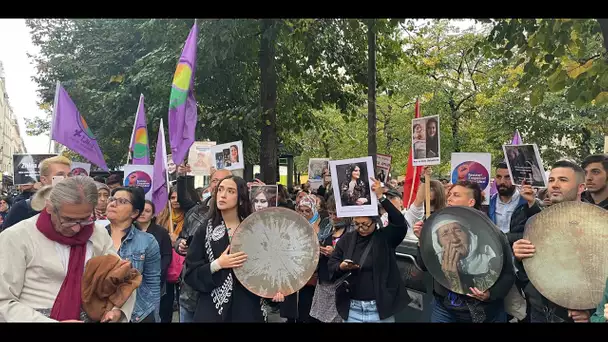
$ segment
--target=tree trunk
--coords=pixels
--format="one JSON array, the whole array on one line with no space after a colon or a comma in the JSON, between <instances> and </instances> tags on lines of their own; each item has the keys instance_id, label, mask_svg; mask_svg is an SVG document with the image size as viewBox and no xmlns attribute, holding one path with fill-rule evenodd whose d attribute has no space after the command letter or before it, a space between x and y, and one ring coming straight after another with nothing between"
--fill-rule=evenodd
<instances>
[{"instance_id":1,"label":"tree trunk","mask_svg":"<svg viewBox=\"0 0 608 342\"><path fill-rule=\"evenodd\" d=\"M368 51L368 155L372 156L373 160L373 165L375 168L376 162L377 145L376 136L377 129L376 100L376 44L375 21L374 19L369 19L367 23Z\"/></svg>"},{"instance_id":2,"label":"tree trunk","mask_svg":"<svg viewBox=\"0 0 608 342\"><path fill-rule=\"evenodd\" d=\"M327 142L323 141L322 143L325 154L325 158L330 158L330 154L329 145Z\"/></svg>"},{"instance_id":3,"label":"tree trunk","mask_svg":"<svg viewBox=\"0 0 608 342\"><path fill-rule=\"evenodd\" d=\"M452 120L451 125L453 145L453 151L456 152L460 152L460 148L459 125L459 119L458 110L455 103L452 98L451 100L450 98L449 104L451 111L451 118Z\"/></svg>"},{"instance_id":4,"label":"tree trunk","mask_svg":"<svg viewBox=\"0 0 608 342\"><path fill-rule=\"evenodd\" d=\"M277 87L277 76L275 66L276 20L272 19L262 19L261 24L262 32L259 57L260 77L261 115L260 124L261 128L260 149L260 168L262 181L267 184L276 184L276 180L278 171L277 166L277 144L276 121Z\"/></svg>"},{"instance_id":5,"label":"tree trunk","mask_svg":"<svg viewBox=\"0 0 608 342\"><path fill-rule=\"evenodd\" d=\"M388 104L387 113L384 123L384 130L386 138L386 150L387 154L390 154L391 149L395 139L394 138L392 130L390 126L392 114L392 106Z\"/></svg>"}]
</instances>

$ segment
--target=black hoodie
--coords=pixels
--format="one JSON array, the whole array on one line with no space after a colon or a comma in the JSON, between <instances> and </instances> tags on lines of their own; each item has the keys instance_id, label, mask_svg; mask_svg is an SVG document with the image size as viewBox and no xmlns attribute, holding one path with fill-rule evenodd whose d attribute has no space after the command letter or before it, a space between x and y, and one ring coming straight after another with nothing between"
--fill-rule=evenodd
<instances>
[{"instance_id":1,"label":"black hoodie","mask_svg":"<svg viewBox=\"0 0 608 342\"><path fill-rule=\"evenodd\" d=\"M605 199L599 203L595 203L591 195L588 191L586 191L582 193L581 198L582 201L585 202L596 205L604 209L608 209L608 198Z\"/></svg>"}]
</instances>

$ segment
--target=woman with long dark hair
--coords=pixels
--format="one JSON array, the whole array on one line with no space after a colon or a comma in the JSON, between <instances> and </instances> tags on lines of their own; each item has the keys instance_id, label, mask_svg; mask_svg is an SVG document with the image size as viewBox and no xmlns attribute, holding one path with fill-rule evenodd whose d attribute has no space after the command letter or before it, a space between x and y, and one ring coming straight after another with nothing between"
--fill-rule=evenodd
<instances>
[{"instance_id":1,"label":"woman with long dark hair","mask_svg":"<svg viewBox=\"0 0 608 342\"><path fill-rule=\"evenodd\" d=\"M356 205L362 205L369 204L371 200L367 183L361 179L361 168L356 164L350 164L346 170L346 179L340 186L340 192L343 206L347 205L351 206Z\"/></svg>"},{"instance_id":2,"label":"woman with long dark hair","mask_svg":"<svg viewBox=\"0 0 608 342\"><path fill-rule=\"evenodd\" d=\"M189 247L186 260L185 282L199 293L198 300L194 316L194 322L264 322L261 304L261 298L247 290L236 278L232 269L242 266L247 259L247 255L242 252L230 253L230 243L233 235L239 225L251 212L247 183L241 178L236 176L228 176L219 181L212 198L206 225L197 230Z\"/></svg>"}]
</instances>

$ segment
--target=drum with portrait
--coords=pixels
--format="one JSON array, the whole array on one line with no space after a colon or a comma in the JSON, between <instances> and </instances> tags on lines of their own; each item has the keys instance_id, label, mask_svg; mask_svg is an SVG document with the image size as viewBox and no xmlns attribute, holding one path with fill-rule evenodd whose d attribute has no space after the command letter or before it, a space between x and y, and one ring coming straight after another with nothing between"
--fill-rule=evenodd
<instances>
[{"instance_id":1,"label":"drum with portrait","mask_svg":"<svg viewBox=\"0 0 608 342\"><path fill-rule=\"evenodd\" d=\"M503 267L505 251L503 247L505 245L506 239L494 224L481 212L472 208L464 207L446 207L432 214L425 222L421 234L420 242L421 256L429 272L437 282L453 292L461 294L471 294L470 287L483 292L492 287L499 277Z\"/></svg>"}]
</instances>

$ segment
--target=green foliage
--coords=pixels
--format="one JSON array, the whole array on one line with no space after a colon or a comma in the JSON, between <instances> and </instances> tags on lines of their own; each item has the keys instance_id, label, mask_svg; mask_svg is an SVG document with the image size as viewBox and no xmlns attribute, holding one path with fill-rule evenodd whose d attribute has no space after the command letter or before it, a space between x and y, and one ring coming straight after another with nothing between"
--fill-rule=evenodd
<instances>
[{"instance_id":1,"label":"green foliage","mask_svg":"<svg viewBox=\"0 0 608 342\"><path fill-rule=\"evenodd\" d=\"M518 58L517 64L525 63L523 76L519 79L519 89L531 93L530 100L533 106L541 105L545 91L559 93L566 90L566 100L580 108L591 104L602 105L605 97L599 93L608 90L608 84L601 82L608 69L604 39L598 20L592 19L503 19L496 21L494 27L488 36L487 41L477 45L487 51L486 56L494 55L502 58L508 63Z\"/></svg>"}]
</instances>

